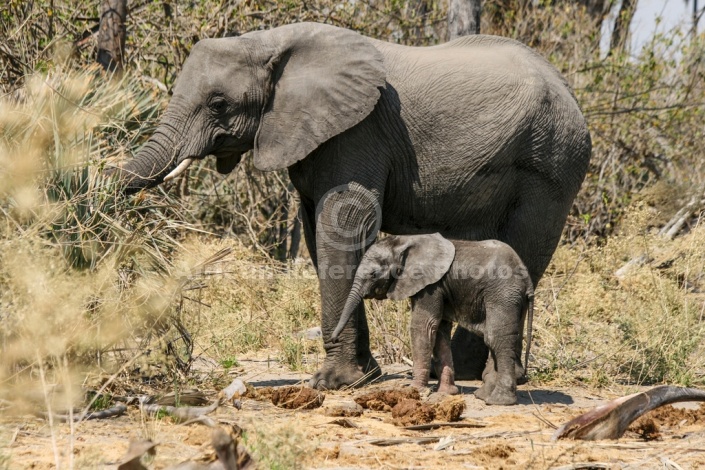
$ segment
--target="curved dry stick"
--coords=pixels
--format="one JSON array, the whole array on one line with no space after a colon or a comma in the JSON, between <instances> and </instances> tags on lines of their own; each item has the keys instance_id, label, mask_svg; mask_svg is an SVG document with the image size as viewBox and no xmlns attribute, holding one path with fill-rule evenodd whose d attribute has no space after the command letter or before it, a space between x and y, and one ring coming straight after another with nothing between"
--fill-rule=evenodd
<instances>
[{"instance_id":1,"label":"curved dry stick","mask_svg":"<svg viewBox=\"0 0 705 470\"><path fill-rule=\"evenodd\" d=\"M61 414L53 413L52 417L57 420L64 422L68 422L72 420L76 422L88 420L106 419L119 416L123 414L127 411L127 406L122 404L117 405L103 410L85 413L85 415L77 413L72 416L68 414ZM48 414L44 413L45 417Z\"/></svg>"},{"instance_id":2,"label":"curved dry stick","mask_svg":"<svg viewBox=\"0 0 705 470\"><path fill-rule=\"evenodd\" d=\"M160 405L144 405L140 408L147 414L155 414L162 412L172 417L176 422L181 423L204 416L216 410L220 404L220 400L216 399L211 405L199 407L195 406L179 407Z\"/></svg>"},{"instance_id":3,"label":"curved dry stick","mask_svg":"<svg viewBox=\"0 0 705 470\"><path fill-rule=\"evenodd\" d=\"M566 439L594 440L605 439L616 439L622 436L631 423L646 413L661 406L673 403L692 401L705 401L705 391L691 388L668 386L659 386L645 392L638 393L616 399L598 407L570 421L557 429L551 440Z\"/></svg>"}]
</instances>

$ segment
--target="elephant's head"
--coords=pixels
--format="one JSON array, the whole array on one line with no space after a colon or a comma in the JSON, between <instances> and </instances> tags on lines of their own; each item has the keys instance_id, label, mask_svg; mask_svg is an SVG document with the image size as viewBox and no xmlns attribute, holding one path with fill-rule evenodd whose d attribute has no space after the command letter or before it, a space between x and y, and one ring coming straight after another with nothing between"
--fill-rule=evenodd
<instances>
[{"instance_id":1,"label":"elephant's head","mask_svg":"<svg viewBox=\"0 0 705 470\"><path fill-rule=\"evenodd\" d=\"M156 131L135 157L118 171L129 192L156 185L185 171L194 160L214 154L218 171L226 175L238 164L244 152L254 148L254 165L263 171L285 168L302 159L327 140L357 124L372 111L385 84L385 70L382 56L369 40L351 31L317 23L302 23L246 34L240 37L202 40L194 46L180 73L174 94Z\"/></svg>"},{"instance_id":2,"label":"elephant's head","mask_svg":"<svg viewBox=\"0 0 705 470\"><path fill-rule=\"evenodd\" d=\"M363 257L355 275L354 281L338 324L330 340L335 341L351 317L359 303L365 298L386 299L399 300L413 296L427 286L437 282L448 272L455 256L455 248L453 244L438 233L423 235L389 236L378 241L370 247Z\"/></svg>"}]
</instances>

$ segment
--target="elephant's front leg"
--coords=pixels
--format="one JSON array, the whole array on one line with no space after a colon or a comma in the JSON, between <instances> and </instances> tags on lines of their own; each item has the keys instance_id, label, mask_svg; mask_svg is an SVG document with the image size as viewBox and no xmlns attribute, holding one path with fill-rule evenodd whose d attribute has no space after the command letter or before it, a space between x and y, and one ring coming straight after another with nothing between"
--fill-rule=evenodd
<instances>
[{"instance_id":1,"label":"elephant's front leg","mask_svg":"<svg viewBox=\"0 0 705 470\"><path fill-rule=\"evenodd\" d=\"M431 369L431 362L439 329L441 325L443 309L443 298L441 290L436 284L422 290L412 298L412 313L410 327L413 367L413 386L422 389L427 388ZM441 370L447 363L448 357L439 358ZM452 358L450 358L451 363L452 367Z\"/></svg>"},{"instance_id":2,"label":"elephant's front leg","mask_svg":"<svg viewBox=\"0 0 705 470\"><path fill-rule=\"evenodd\" d=\"M316 249L322 313L321 324L326 356L323 366L313 376L310 382L311 386L320 389L337 389L344 386L361 385L379 376L381 372L370 351L369 331L363 302L359 305L351 319L340 334L336 342L331 342L331 336L337 325L347 298L350 292L363 249L373 241L379 227L380 207L377 194L354 183L343 187L340 191L330 192L318 205L316 217Z\"/></svg>"}]
</instances>

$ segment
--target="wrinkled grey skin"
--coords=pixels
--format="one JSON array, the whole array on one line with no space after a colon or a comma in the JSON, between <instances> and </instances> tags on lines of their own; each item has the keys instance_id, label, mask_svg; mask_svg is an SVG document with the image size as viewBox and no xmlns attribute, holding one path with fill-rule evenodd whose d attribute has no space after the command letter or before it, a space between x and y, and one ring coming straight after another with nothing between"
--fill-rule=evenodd
<instances>
[{"instance_id":1,"label":"wrinkled grey skin","mask_svg":"<svg viewBox=\"0 0 705 470\"><path fill-rule=\"evenodd\" d=\"M478 35L427 48L414 48L373 40L348 30L320 24L301 23L231 38L202 40L192 48L158 128L136 156L117 171L129 193L160 184L168 173L191 158L201 159L214 154L218 171L225 174L233 170L246 150L253 150L254 166L264 171L286 168L300 196L305 239L320 280L323 338L329 338L339 319L366 242L374 239L377 229L393 234L440 233L449 238L474 240L497 239L510 244L523 259L535 284L540 279L557 245L571 204L585 175L592 147L586 123L567 83L547 61L518 42L504 38ZM378 370L369 348L369 332L362 304L335 344L326 343L326 360L310 382L318 388L336 388L358 381L366 372Z\"/></svg>"},{"instance_id":2,"label":"wrinkled grey skin","mask_svg":"<svg viewBox=\"0 0 705 470\"><path fill-rule=\"evenodd\" d=\"M483 386L474 394L488 404L511 405L516 403L517 372L514 361L521 355L521 331L528 311L527 349L526 362L529 355L532 325L534 290L527 269L511 247L497 240L477 241L449 241L438 234L386 237L372 245L362 258L338 325L331 336L334 342L364 298L401 300L410 297L412 305L410 333L412 342L413 372L413 385L420 388L427 388L433 355L441 393L458 394L458 389L454 383L454 368L450 346L452 322L456 322L472 332L482 336L491 353L483 377Z\"/></svg>"}]
</instances>

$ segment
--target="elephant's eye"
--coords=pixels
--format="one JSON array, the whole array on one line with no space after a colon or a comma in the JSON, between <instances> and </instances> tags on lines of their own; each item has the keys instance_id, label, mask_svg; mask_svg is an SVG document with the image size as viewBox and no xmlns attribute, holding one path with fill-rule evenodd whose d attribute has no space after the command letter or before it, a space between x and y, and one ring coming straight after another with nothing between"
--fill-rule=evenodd
<instances>
[{"instance_id":1,"label":"elephant's eye","mask_svg":"<svg viewBox=\"0 0 705 470\"><path fill-rule=\"evenodd\" d=\"M225 111L227 108L227 102L225 99L221 98L217 98L211 102L210 106L213 111L217 113L221 113Z\"/></svg>"}]
</instances>

